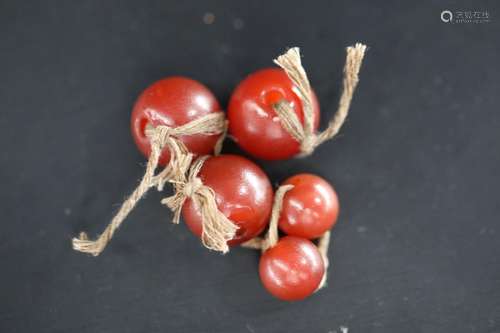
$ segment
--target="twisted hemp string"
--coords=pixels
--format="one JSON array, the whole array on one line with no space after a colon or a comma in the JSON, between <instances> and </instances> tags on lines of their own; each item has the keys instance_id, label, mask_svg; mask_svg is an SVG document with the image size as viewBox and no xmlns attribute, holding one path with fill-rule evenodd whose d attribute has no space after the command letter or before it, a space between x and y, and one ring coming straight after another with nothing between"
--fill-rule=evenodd
<instances>
[{"instance_id":1,"label":"twisted hemp string","mask_svg":"<svg viewBox=\"0 0 500 333\"><path fill-rule=\"evenodd\" d=\"M347 52L345 65L343 71L343 80L342 84L343 88L336 113L324 131L317 133L314 130L314 117L311 98L312 94L310 84L306 73L301 63L301 57L299 48L295 47L290 49L284 54L275 59L274 62L283 69L294 84L294 91L301 100L304 117L304 124L302 124L296 114L292 105L287 100L282 100L276 103L273 107L275 111L278 115L284 127L290 134L296 140L300 143L300 156L302 157L310 155L316 147L335 136L339 131L347 116L352 98L359 80L358 76L366 49L366 45L358 43L354 46L347 47Z\"/></svg>"},{"instance_id":2,"label":"twisted hemp string","mask_svg":"<svg viewBox=\"0 0 500 333\"><path fill-rule=\"evenodd\" d=\"M86 232L81 232L78 238L72 238L73 249L77 251L91 254L97 256L101 253L112 238L115 232L138 202L151 187L156 187L160 192L163 188L165 183L173 179L181 178L188 170L193 158L185 146L177 137L185 135L192 135L196 134L211 135L222 134L219 139L214 149L215 153L219 153L225 136L227 125L223 111L206 115L181 126L174 128L162 125L154 128L149 124L146 129L146 135L150 138L151 146L151 151L144 175L139 184L129 197L124 201L119 210L105 229L96 240L89 240ZM169 149L171 154L170 162L162 171L155 175L155 171L162 151L166 146Z\"/></svg>"},{"instance_id":3,"label":"twisted hemp string","mask_svg":"<svg viewBox=\"0 0 500 333\"><path fill-rule=\"evenodd\" d=\"M271 216L269 224L269 228L264 238L254 238L242 244L242 247L261 250L263 253L277 244L279 240L278 227L279 218L281 213L283 201L285 194L295 186L292 185L282 185L277 190L275 194ZM325 269L323 277L316 291L324 287L327 279L327 271L329 264L328 255L328 251L330 239L330 231L326 231L320 238L318 242L318 249L322 257Z\"/></svg>"},{"instance_id":4,"label":"twisted hemp string","mask_svg":"<svg viewBox=\"0 0 500 333\"><path fill-rule=\"evenodd\" d=\"M202 244L209 249L227 253L229 249L227 242L234 237L238 227L221 212L218 210L214 191L209 187L203 184L200 178L197 176L208 156L204 156L197 159L192 165L189 171L189 175L179 173L176 178L171 181L174 185L175 189L175 194L162 200L162 203L169 207L174 213L174 223L179 224L181 212L184 204L187 199L191 199L197 210L198 209L202 217Z\"/></svg>"}]
</instances>

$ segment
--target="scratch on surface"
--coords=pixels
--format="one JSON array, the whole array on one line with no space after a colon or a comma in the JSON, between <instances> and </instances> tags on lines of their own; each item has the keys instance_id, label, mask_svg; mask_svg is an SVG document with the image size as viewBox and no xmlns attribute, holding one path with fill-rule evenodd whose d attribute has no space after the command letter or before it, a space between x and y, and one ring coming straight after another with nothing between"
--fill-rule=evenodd
<instances>
[{"instance_id":1,"label":"scratch on surface","mask_svg":"<svg viewBox=\"0 0 500 333\"><path fill-rule=\"evenodd\" d=\"M339 329L340 329L340 333L348 333L349 329L348 327L344 326L340 326ZM337 333L337 330L333 330L335 331L330 331L327 333Z\"/></svg>"},{"instance_id":2,"label":"scratch on surface","mask_svg":"<svg viewBox=\"0 0 500 333\"><path fill-rule=\"evenodd\" d=\"M210 12L206 12L203 16L203 23L207 24L208 25L213 24L215 21L215 16L214 14Z\"/></svg>"},{"instance_id":3,"label":"scratch on surface","mask_svg":"<svg viewBox=\"0 0 500 333\"><path fill-rule=\"evenodd\" d=\"M365 233L367 231L367 227L365 226L358 226L356 229L358 233Z\"/></svg>"},{"instance_id":4,"label":"scratch on surface","mask_svg":"<svg viewBox=\"0 0 500 333\"><path fill-rule=\"evenodd\" d=\"M255 333L255 332L251 326L249 325L251 324L246 324L246 326L247 330L251 333Z\"/></svg>"},{"instance_id":5,"label":"scratch on surface","mask_svg":"<svg viewBox=\"0 0 500 333\"><path fill-rule=\"evenodd\" d=\"M244 26L244 21L240 18L235 18L233 21L233 26L235 30L241 30Z\"/></svg>"}]
</instances>

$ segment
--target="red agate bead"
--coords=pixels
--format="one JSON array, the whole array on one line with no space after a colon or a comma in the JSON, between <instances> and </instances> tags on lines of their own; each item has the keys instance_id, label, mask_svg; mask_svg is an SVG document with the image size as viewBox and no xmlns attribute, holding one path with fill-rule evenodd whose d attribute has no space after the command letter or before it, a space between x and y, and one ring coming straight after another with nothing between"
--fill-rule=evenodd
<instances>
[{"instance_id":1,"label":"red agate bead","mask_svg":"<svg viewBox=\"0 0 500 333\"><path fill-rule=\"evenodd\" d=\"M317 247L310 241L306 239L292 236L287 236L280 239L278 243L273 247L264 252L260 259L259 268L259 272L260 278L265 288L274 296L280 299L290 301L300 300L305 298L312 294L318 287L322 279L325 272L323 259Z\"/></svg>"},{"instance_id":2,"label":"red agate bead","mask_svg":"<svg viewBox=\"0 0 500 333\"><path fill-rule=\"evenodd\" d=\"M228 108L229 130L232 136L241 148L255 157L268 160L277 160L288 159L299 153L300 145L287 131L282 125L280 120L273 108L274 104L283 99L290 103L300 121L304 123L303 107L300 99L293 90L294 85L283 69L269 68L260 70L250 75L239 84L232 94ZM314 120L314 131L319 126L319 104L313 91L312 97Z\"/></svg>"},{"instance_id":3,"label":"red agate bead","mask_svg":"<svg viewBox=\"0 0 500 333\"><path fill-rule=\"evenodd\" d=\"M327 181L320 177L312 174L299 174L286 179L282 184L295 186L285 194L279 221L279 226L280 230L287 234L312 239L320 237L336 223L339 212L339 203L337 195L333 188Z\"/></svg>"},{"instance_id":4,"label":"red agate bead","mask_svg":"<svg viewBox=\"0 0 500 333\"><path fill-rule=\"evenodd\" d=\"M148 158L151 152L150 142L145 133L146 125L150 124L154 127L161 125L176 127L183 125L208 114L216 112L220 112L221 108L213 93L204 85L194 80L184 77L168 77L154 83L144 90L138 98L134 106L131 117L131 132L138 149ZM212 153L219 136L200 134L198 135L183 136L179 138L191 152L201 155ZM158 162L162 165L167 165L170 159L170 153L168 149L164 149Z\"/></svg>"},{"instance_id":5,"label":"red agate bead","mask_svg":"<svg viewBox=\"0 0 500 333\"><path fill-rule=\"evenodd\" d=\"M271 184L267 176L261 168L246 158L234 155L220 155L210 157L205 161L198 175L204 185L208 186L214 191L218 209L229 219L239 227L234 238L227 243L230 245L236 245L255 237L262 232L268 223L272 207L273 193ZM200 237L202 233L202 216L192 200L188 199L183 206L182 213L185 222L193 233Z\"/></svg>"}]
</instances>

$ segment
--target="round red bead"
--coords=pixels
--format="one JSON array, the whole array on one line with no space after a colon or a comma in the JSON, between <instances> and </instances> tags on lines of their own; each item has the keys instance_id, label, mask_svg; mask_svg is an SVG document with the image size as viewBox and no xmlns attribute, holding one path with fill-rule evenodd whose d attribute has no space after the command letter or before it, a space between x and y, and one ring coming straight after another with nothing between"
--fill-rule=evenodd
<instances>
[{"instance_id":1,"label":"round red bead","mask_svg":"<svg viewBox=\"0 0 500 333\"><path fill-rule=\"evenodd\" d=\"M299 120L303 123L304 119L302 103L300 99L293 90L294 85L283 69L270 68L260 70L250 75L241 82L234 91L231 97L228 108L229 130L234 139L243 150L258 158L269 160L280 160L290 158L299 153L300 145L287 131L282 125L280 120L273 108L274 104L281 100L286 100L291 104ZM312 96L314 120L313 125L315 131L319 125L319 104L313 91Z\"/></svg>"},{"instance_id":2,"label":"round red bead","mask_svg":"<svg viewBox=\"0 0 500 333\"><path fill-rule=\"evenodd\" d=\"M285 194L282 209L279 220L279 228L286 234L312 239L317 238L333 227L337 220L339 212L339 204L337 194L329 183L321 177L310 174L299 174L289 178L283 182L283 185L293 185L294 187Z\"/></svg>"},{"instance_id":3,"label":"round red bead","mask_svg":"<svg viewBox=\"0 0 500 333\"><path fill-rule=\"evenodd\" d=\"M131 132L138 149L148 158L151 152L150 140L145 133L146 126L150 124L154 127L161 125L176 127L183 125L208 114L221 111L220 105L210 90L202 84L194 80L184 77L169 77L156 82L144 90L138 98L134 106L131 117ZM183 136L179 138L192 153L201 155L213 153L214 147L220 135L210 135L200 134L198 135ZM158 162L162 165L167 165L170 159L170 153L168 149L164 149Z\"/></svg>"},{"instance_id":4,"label":"round red bead","mask_svg":"<svg viewBox=\"0 0 500 333\"><path fill-rule=\"evenodd\" d=\"M233 155L221 155L207 158L198 175L204 185L208 186L214 191L218 209L239 227L234 238L227 243L230 245L236 245L255 237L262 232L268 223L272 207L273 193L272 187L267 176L260 167L244 157ZM202 233L202 219L199 211L192 201L188 199L183 206L182 214L186 224L193 233L200 237Z\"/></svg>"},{"instance_id":5,"label":"round red bead","mask_svg":"<svg viewBox=\"0 0 500 333\"><path fill-rule=\"evenodd\" d=\"M312 294L318 287L322 279L325 272L323 259L316 246L310 241L306 239L292 236L285 236L275 246L267 250L261 257L259 267L259 272L261 280L264 286L271 294L280 299L289 301L300 300L305 298Z\"/></svg>"}]
</instances>

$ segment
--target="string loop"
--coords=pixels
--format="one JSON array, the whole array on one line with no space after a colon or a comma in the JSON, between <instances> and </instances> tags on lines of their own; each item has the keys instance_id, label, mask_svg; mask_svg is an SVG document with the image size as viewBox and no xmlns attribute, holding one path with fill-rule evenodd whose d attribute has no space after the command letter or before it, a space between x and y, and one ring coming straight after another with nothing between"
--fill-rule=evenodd
<instances>
[{"instance_id":1,"label":"string loop","mask_svg":"<svg viewBox=\"0 0 500 333\"><path fill-rule=\"evenodd\" d=\"M182 178L189 169L193 156L178 138L180 136L198 134L209 135L222 134L219 139L214 149L216 154L220 152L222 142L225 136L227 125L223 112L215 112L199 118L181 126L174 128L162 125L154 128L150 125L146 126L145 134L150 139L151 147L151 151L143 178L137 187L128 198L124 201L119 210L105 229L96 240L90 240L85 232L81 232L78 237L72 238L72 245L74 250L98 256L104 249L112 238L115 232L139 201L151 187L156 187L160 192L166 183L176 179ZM155 175L161 153L166 146L169 149L171 154L170 162L162 171Z\"/></svg>"},{"instance_id":2,"label":"string loop","mask_svg":"<svg viewBox=\"0 0 500 333\"><path fill-rule=\"evenodd\" d=\"M300 121L290 103L284 100L280 101L273 106L274 109L280 119L283 126L294 139L300 143L300 152L299 157L309 156L315 149L319 145L335 136L345 122L354 93L359 80L358 76L367 46L358 42L355 46L351 46L346 48L347 54L343 72L342 91L337 110L334 116L324 131L316 133L314 129L314 115L312 105L312 92L309 80L301 62L301 58L300 49L296 47L290 49L285 53L276 58L274 62L284 70L294 85L294 93L301 99L304 118L304 123Z\"/></svg>"}]
</instances>

